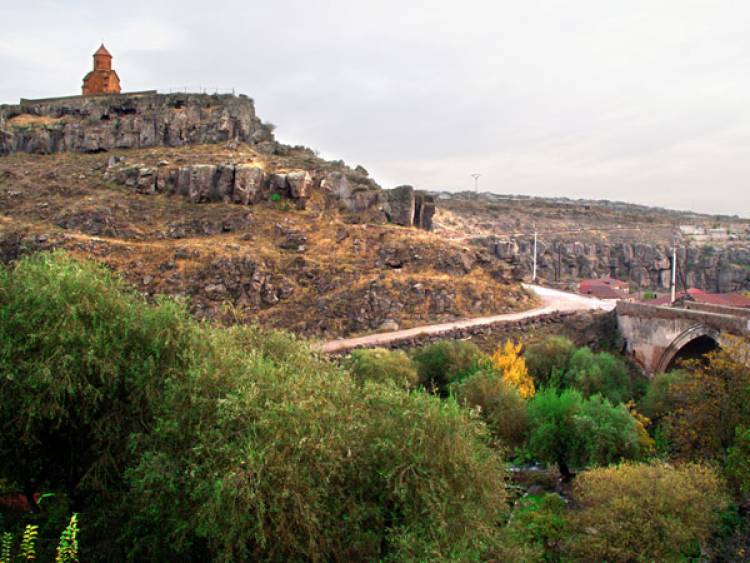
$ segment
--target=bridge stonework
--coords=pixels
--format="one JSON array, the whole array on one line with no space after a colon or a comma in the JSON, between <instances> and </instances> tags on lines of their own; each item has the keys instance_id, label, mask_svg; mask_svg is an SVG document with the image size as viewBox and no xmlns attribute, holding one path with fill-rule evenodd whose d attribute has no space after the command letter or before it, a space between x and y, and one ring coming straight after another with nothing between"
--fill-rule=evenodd
<instances>
[{"instance_id":1,"label":"bridge stonework","mask_svg":"<svg viewBox=\"0 0 750 563\"><path fill-rule=\"evenodd\" d=\"M698 339L707 337L721 347L725 335L750 335L750 311L726 307L693 307L689 305L683 308L660 306L619 301L616 308L618 327L625 341L626 351L650 374L666 371L680 351Z\"/></svg>"}]
</instances>

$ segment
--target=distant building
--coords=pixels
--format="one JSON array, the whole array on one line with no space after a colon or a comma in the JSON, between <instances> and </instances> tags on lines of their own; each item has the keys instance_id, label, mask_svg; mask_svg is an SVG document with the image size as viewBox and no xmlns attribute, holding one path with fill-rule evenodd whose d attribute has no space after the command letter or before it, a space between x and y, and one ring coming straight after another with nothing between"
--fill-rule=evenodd
<instances>
[{"instance_id":1,"label":"distant building","mask_svg":"<svg viewBox=\"0 0 750 563\"><path fill-rule=\"evenodd\" d=\"M93 69L84 77L82 91L83 95L121 93L120 81L116 71L112 69L112 57L103 44L102 44L93 56Z\"/></svg>"},{"instance_id":2,"label":"distant building","mask_svg":"<svg viewBox=\"0 0 750 563\"><path fill-rule=\"evenodd\" d=\"M628 282L609 277L582 280L578 285L578 293L601 299L629 299L629 284Z\"/></svg>"},{"instance_id":3,"label":"distant building","mask_svg":"<svg viewBox=\"0 0 750 563\"><path fill-rule=\"evenodd\" d=\"M750 308L750 298L740 293L708 293L702 290L695 288L690 288L686 291L681 291L676 293L676 301L690 301L699 303L729 307ZM669 305L671 300L670 295L665 295L648 301L649 304L658 305Z\"/></svg>"}]
</instances>

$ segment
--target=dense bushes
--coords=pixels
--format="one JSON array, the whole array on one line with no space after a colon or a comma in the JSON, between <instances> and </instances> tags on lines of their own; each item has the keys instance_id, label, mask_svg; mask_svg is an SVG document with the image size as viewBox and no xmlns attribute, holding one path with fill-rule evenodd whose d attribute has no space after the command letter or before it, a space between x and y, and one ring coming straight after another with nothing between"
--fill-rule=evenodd
<instances>
[{"instance_id":1,"label":"dense bushes","mask_svg":"<svg viewBox=\"0 0 750 563\"><path fill-rule=\"evenodd\" d=\"M632 398L632 391L630 377L627 366L622 360L607 352L594 353L587 347L576 348L569 339L559 336L550 336L529 346L525 354L527 367L539 386L561 389L572 387L580 390L586 398L599 393L614 404L626 402Z\"/></svg>"},{"instance_id":2,"label":"dense bushes","mask_svg":"<svg viewBox=\"0 0 750 563\"><path fill-rule=\"evenodd\" d=\"M0 376L3 394L0 403L0 475L15 483L28 495L46 487L65 490L79 504L87 493L97 494L116 486L128 458L126 445L130 434L150 425L152 406L159 398L166 382L186 368L193 343L193 326L182 307L166 300L148 308L140 294L125 289L118 279L92 263L78 264L59 254L40 254L22 261L12 272L0 268Z\"/></svg>"},{"instance_id":3,"label":"dense bushes","mask_svg":"<svg viewBox=\"0 0 750 563\"><path fill-rule=\"evenodd\" d=\"M638 464L626 463L615 467L591 469L577 477L574 487L574 497L580 508L571 512L571 524L575 532L569 543L569 552L575 559L590 561L669 561L685 560L698 557L718 523L720 511L729 503L716 472L705 465L690 464L674 467L663 464Z\"/></svg>"},{"instance_id":4,"label":"dense bushes","mask_svg":"<svg viewBox=\"0 0 750 563\"><path fill-rule=\"evenodd\" d=\"M558 386L567 372L571 358L576 349L572 341L562 336L550 336L528 346L525 353L526 363L528 369L540 387Z\"/></svg>"},{"instance_id":5,"label":"dense bushes","mask_svg":"<svg viewBox=\"0 0 750 563\"><path fill-rule=\"evenodd\" d=\"M483 432L454 404L420 392L408 394L394 387L374 384L355 385L347 375L308 355L268 360L261 346L240 346L236 355L222 355L221 364L197 370L170 394L155 431L143 439L144 456L128 476L138 503L136 512L141 540L138 559L160 557L165 536L182 557L202 544L220 560L420 559L432 554L448 559L480 557L482 545L492 545L496 523L502 520L504 496L501 459L483 443ZM244 343L247 331L236 331L232 338ZM301 343L289 341L289 349L299 348Z\"/></svg>"},{"instance_id":6,"label":"dense bushes","mask_svg":"<svg viewBox=\"0 0 750 563\"><path fill-rule=\"evenodd\" d=\"M517 390L504 381L500 374L493 370L485 369L473 374L452 389L459 404L471 407L479 407L481 416L493 434L504 444L511 447L519 446L524 442L527 426L526 402L522 399Z\"/></svg>"},{"instance_id":7,"label":"dense bushes","mask_svg":"<svg viewBox=\"0 0 750 563\"><path fill-rule=\"evenodd\" d=\"M565 379L567 384L580 390L586 398L599 393L614 404L625 402L631 398L631 392L628 372L624 363L607 352L594 353L589 349L584 347L577 350L570 359L568 370Z\"/></svg>"},{"instance_id":8,"label":"dense bushes","mask_svg":"<svg viewBox=\"0 0 750 563\"><path fill-rule=\"evenodd\" d=\"M64 489L74 496L81 518L86 560L332 560L479 559L500 546L498 532L506 511L503 462L490 446L486 429L454 401L366 381L360 383L289 335L250 328L217 329L191 321L181 306L170 301L148 306L103 269L55 254L24 259L11 271L0 272L0 364L3 389L0 411L0 479L33 492Z\"/></svg>"},{"instance_id":9,"label":"dense bushes","mask_svg":"<svg viewBox=\"0 0 750 563\"><path fill-rule=\"evenodd\" d=\"M733 444L737 426L750 426L750 353L743 342L726 337L729 344L726 348L708 355L706 362L693 362L687 366L687 371L655 377L643 399L644 411L659 420L659 431L668 438L671 453L685 459L722 459L727 448Z\"/></svg>"},{"instance_id":10,"label":"dense bushes","mask_svg":"<svg viewBox=\"0 0 750 563\"><path fill-rule=\"evenodd\" d=\"M727 502L718 475L703 465L634 464L624 460L644 457L650 447L646 419L633 412L627 371L616 357L574 349L562 340L527 351L533 375L547 382L536 394L517 344L508 343L490 358L468 342L440 342L411 353L370 350L356 351L338 367L292 335L252 327L218 328L192 320L178 302L162 301L149 305L101 267L74 262L59 253L24 259L12 270L0 270L0 484L12 491L57 492L59 514L81 511L83 560L168 560L201 561L294 560L669 560L700 556ZM741 496L750 490L749 369L738 354L722 351L688 373L656 377L640 404L671 442L671 453L684 458L711 457ZM566 480L579 468L570 505L557 495L535 494L520 498L510 519L502 453L508 448L521 458L556 464ZM39 555L58 542L46 530L60 528L60 515L44 512L0 522L19 539L25 524L40 525ZM742 545L741 528L734 523L724 534ZM724 511L724 520L740 520L740 515ZM585 468L615 463L620 467Z\"/></svg>"},{"instance_id":11,"label":"dense bushes","mask_svg":"<svg viewBox=\"0 0 750 563\"><path fill-rule=\"evenodd\" d=\"M690 373L678 370L665 373L656 374L649 383L646 393L640 400L640 410L647 416L655 422L660 420L675 408L676 404L676 398L671 391L672 386L689 378Z\"/></svg>"},{"instance_id":12,"label":"dense bushes","mask_svg":"<svg viewBox=\"0 0 750 563\"><path fill-rule=\"evenodd\" d=\"M393 351L381 348L375 349L364 349L352 351L344 364L354 378L361 383L368 381L380 383L390 382L405 388L415 388L419 382L417 371L408 355L404 352L399 350Z\"/></svg>"},{"instance_id":13,"label":"dense bushes","mask_svg":"<svg viewBox=\"0 0 750 563\"><path fill-rule=\"evenodd\" d=\"M451 383L457 382L474 372L479 368L480 361L484 356L476 345L468 341L440 341L420 348L414 351L412 357L417 367L420 382L429 389L433 388L445 393Z\"/></svg>"}]
</instances>

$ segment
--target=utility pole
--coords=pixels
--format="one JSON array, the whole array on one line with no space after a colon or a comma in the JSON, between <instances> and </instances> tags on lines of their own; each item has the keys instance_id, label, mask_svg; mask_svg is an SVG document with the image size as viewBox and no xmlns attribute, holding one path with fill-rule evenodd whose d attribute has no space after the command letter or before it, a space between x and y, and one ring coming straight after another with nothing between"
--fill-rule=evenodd
<instances>
[{"instance_id":1,"label":"utility pole","mask_svg":"<svg viewBox=\"0 0 750 563\"><path fill-rule=\"evenodd\" d=\"M674 303L677 299L677 241L675 241L672 250L672 298L670 304Z\"/></svg>"},{"instance_id":2,"label":"utility pole","mask_svg":"<svg viewBox=\"0 0 750 563\"><path fill-rule=\"evenodd\" d=\"M475 194L478 198L478 181L481 174L477 173L470 174L474 179Z\"/></svg>"},{"instance_id":3,"label":"utility pole","mask_svg":"<svg viewBox=\"0 0 750 563\"><path fill-rule=\"evenodd\" d=\"M532 283L536 283L537 275L537 231L534 223L534 235L533 258L533 264Z\"/></svg>"}]
</instances>

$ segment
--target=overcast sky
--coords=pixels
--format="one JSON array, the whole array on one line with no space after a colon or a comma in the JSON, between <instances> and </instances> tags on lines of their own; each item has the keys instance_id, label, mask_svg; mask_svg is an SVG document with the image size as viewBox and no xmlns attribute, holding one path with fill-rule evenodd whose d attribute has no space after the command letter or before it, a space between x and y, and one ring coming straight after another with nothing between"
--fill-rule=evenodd
<instances>
[{"instance_id":1,"label":"overcast sky","mask_svg":"<svg viewBox=\"0 0 750 563\"><path fill-rule=\"evenodd\" d=\"M408 183L424 189L462 190L474 186L470 173L481 173L480 189L502 193L615 199L685 209L750 216L750 3L745 0L632 0L448 1L378 0L152 1L84 2L0 2L0 102L15 103L19 97L40 97L78 93L93 52L103 40L109 49L125 91L204 86L235 89L254 98L260 118L275 123L280 141L314 147L325 157L365 166L384 187Z\"/></svg>"}]
</instances>

